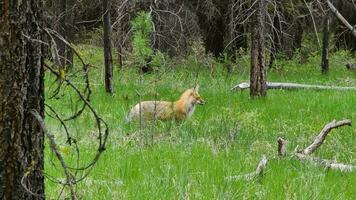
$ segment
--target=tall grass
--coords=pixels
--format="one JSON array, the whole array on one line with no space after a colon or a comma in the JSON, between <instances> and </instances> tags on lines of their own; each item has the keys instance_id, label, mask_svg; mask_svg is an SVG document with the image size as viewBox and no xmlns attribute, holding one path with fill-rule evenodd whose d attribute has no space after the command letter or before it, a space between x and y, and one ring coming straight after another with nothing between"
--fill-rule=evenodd
<instances>
[{"instance_id":1,"label":"tall grass","mask_svg":"<svg viewBox=\"0 0 356 200\"><path fill-rule=\"evenodd\" d=\"M309 144L324 125L334 119L348 118L356 121L356 91L316 91L308 90L290 91L280 90L268 91L268 98L250 100L248 91L233 92L229 89L239 82L248 80L248 62L241 59L234 73L229 74L221 70L223 63L215 62L216 70L212 73L202 66L197 77L195 69L190 69L190 62L184 62L171 69L163 69L156 73L144 75L144 85L138 85L138 75L134 69L114 70L114 96L106 95L103 84L102 59L101 49L85 46L78 46L87 61L98 67L91 70L91 79L93 94L92 104L109 124L111 131L107 149L88 178L78 184L75 191L84 199L276 199L356 199L356 172L344 173L328 170L310 163L302 163L290 157L270 160L264 177L251 181L229 181L225 177L247 173L254 169L262 155L269 157L276 156L276 140L281 135L288 140L288 151L292 152L296 148L302 148ZM193 86L197 81L201 87L201 94L207 104L197 108L191 119L182 123L162 122L146 123L144 129L140 131L137 123L128 124L125 120L126 113L138 100L135 90L141 89L144 100L152 100L156 96L163 100L176 100L185 89ZM325 76L320 75L319 59L317 55L309 59L308 63L302 65L295 61L278 61L277 67L269 72L268 76L270 81L279 81L346 86L356 86L356 73L347 71L343 65L345 60L356 59L345 53L339 53L332 56L330 74ZM344 127L333 131L315 155L323 158L356 165L356 129L352 127ZM69 125L71 131L75 132L81 151L81 163L89 161L97 148L93 125L89 123L92 118L87 112L82 117ZM67 162L71 164L75 164L74 149L66 145L63 130L55 120L47 117L46 122L50 131L54 133ZM57 161L47 146L45 161L45 172L56 177L63 178L62 168L53 166ZM51 104L62 114L71 112L69 98L72 93L63 93L63 100L47 99L47 103ZM46 179L46 192L49 197L55 198L61 190L60 186ZM55 80L49 75L46 79L48 86Z\"/></svg>"}]
</instances>

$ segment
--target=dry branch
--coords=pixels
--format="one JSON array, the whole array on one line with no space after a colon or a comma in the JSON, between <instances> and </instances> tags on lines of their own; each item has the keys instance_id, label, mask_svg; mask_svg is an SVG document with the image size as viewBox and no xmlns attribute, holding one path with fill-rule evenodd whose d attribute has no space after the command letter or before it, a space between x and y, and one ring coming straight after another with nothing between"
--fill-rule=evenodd
<instances>
[{"instance_id":1,"label":"dry branch","mask_svg":"<svg viewBox=\"0 0 356 200\"><path fill-rule=\"evenodd\" d=\"M319 134L314 140L312 144L303 150L301 153L305 155L309 155L313 153L316 149L320 147L323 143L325 139L328 134L332 129L340 127L346 125L351 126L351 120L345 119L347 120L338 121L334 120L326 125L324 127Z\"/></svg>"},{"instance_id":2,"label":"dry branch","mask_svg":"<svg viewBox=\"0 0 356 200\"><path fill-rule=\"evenodd\" d=\"M268 161L265 155L263 155L262 159L260 161L257 166L255 171L244 175L230 176L225 178L230 181L237 180L244 180L249 181L254 179L263 175L265 170L267 166Z\"/></svg>"},{"instance_id":3,"label":"dry branch","mask_svg":"<svg viewBox=\"0 0 356 200\"><path fill-rule=\"evenodd\" d=\"M68 185L71 193L71 199L74 200L78 199L74 190L73 184L72 177L65 162L63 157L59 151L56 142L55 144L54 136L48 133L48 131L42 118L38 113L36 110L32 110L31 113L36 119L44 133L47 137L49 140L50 147L52 151L53 151L60 162L63 169L64 173L66 177L66 185Z\"/></svg>"},{"instance_id":4,"label":"dry branch","mask_svg":"<svg viewBox=\"0 0 356 200\"><path fill-rule=\"evenodd\" d=\"M293 83L289 83L271 82L267 82L267 89L286 89L290 90L295 89L307 89L326 90L356 90L356 87L345 87L333 86L315 85L301 84ZM238 91L250 88L250 84L246 82L243 82L233 87L231 90L234 90Z\"/></svg>"},{"instance_id":5,"label":"dry branch","mask_svg":"<svg viewBox=\"0 0 356 200\"><path fill-rule=\"evenodd\" d=\"M332 129L347 125L351 127L351 120L346 119L344 120L338 121L334 120L331 122L325 125L324 127L314 140L311 145L310 145L303 150L294 152L294 154L300 161L304 161L306 160L311 162L317 165L320 165L328 169L338 170L342 172L350 172L354 170L356 170L356 166L350 165L348 164L338 163L334 161L312 157L311 154L322 145L325 139L328 134ZM284 139L280 138L278 138L278 151L279 155L283 155L283 152L285 155L286 142L288 142Z\"/></svg>"},{"instance_id":6,"label":"dry branch","mask_svg":"<svg viewBox=\"0 0 356 200\"><path fill-rule=\"evenodd\" d=\"M336 163L338 162L323 159L313 158L313 162L317 163L323 166L327 169L340 170L338 171L345 172L351 172L356 169L356 166L340 163Z\"/></svg>"},{"instance_id":7,"label":"dry branch","mask_svg":"<svg viewBox=\"0 0 356 200\"><path fill-rule=\"evenodd\" d=\"M353 36L356 38L356 31L355 27L352 26L340 13L335 7L329 0L326 0L326 2L329 7L336 17L351 31Z\"/></svg>"}]
</instances>

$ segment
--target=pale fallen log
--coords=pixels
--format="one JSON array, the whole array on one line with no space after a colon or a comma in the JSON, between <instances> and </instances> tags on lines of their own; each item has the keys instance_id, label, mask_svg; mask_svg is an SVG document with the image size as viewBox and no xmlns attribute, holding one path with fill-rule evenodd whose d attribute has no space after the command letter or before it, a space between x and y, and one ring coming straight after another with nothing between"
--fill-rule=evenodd
<instances>
[{"instance_id":1,"label":"pale fallen log","mask_svg":"<svg viewBox=\"0 0 356 200\"><path fill-rule=\"evenodd\" d=\"M341 127L346 125L351 126L351 120L346 119L344 120L338 121L334 120L331 122L325 125L324 127L319 134L314 140L312 144L305 148L301 153L305 155L309 155L313 153L316 149L320 147L323 143L325 139L328 134L332 129Z\"/></svg>"},{"instance_id":2,"label":"pale fallen log","mask_svg":"<svg viewBox=\"0 0 356 200\"><path fill-rule=\"evenodd\" d=\"M316 165L320 165L324 167L326 169L338 170L342 172L351 172L356 169L356 166L351 165L347 164L339 163L338 162L329 160L312 157L309 157L308 160L316 164Z\"/></svg>"},{"instance_id":3,"label":"pale fallen log","mask_svg":"<svg viewBox=\"0 0 356 200\"><path fill-rule=\"evenodd\" d=\"M254 179L263 175L265 170L266 169L268 160L267 159L265 155L264 154L258 165L255 171L247 174L234 176L230 176L225 178L226 180L231 181L238 180L242 180L249 181Z\"/></svg>"},{"instance_id":4,"label":"pale fallen log","mask_svg":"<svg viewBox=\"0 0 356 200\"><path fill-rule=\"evenodd\" d=\"M286 89L290 90L297 89L307 89L326 90L356 90L356 87L345 87L335 86L315 85L303 84L291 83L271 82L267 82L267 89ZM246 89L250 88L250 84L247 82L243 82L233 87L231 90L233 90L237 91Z\"/></svg>"}]
</instances>

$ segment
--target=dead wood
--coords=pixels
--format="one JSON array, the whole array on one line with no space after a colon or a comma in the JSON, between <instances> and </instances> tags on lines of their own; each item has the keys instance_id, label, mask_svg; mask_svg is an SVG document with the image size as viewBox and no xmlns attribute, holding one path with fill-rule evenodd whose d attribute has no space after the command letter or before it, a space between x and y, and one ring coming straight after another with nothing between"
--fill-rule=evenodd
<instances>
[{"instance_id":1,"label":"dead wood","mask_svg":"<svg viewBox=\"0 0 356 200\"><path fill-rule=\"evenodd\" d=\"M279 137L281 138L278 138L277 143L278 141L278 152L279 156L284 157L286 154L286 149L287 141L283 138Z\"/></svg>"},{"instance_id":2,"label":"dead wood","mask_svg":"<svg viewBox=\"0 0 356 200\"><path fill-rule=\"evenodd\" d=\"M267 82L267 89L286 89L290 90L299 89L307 89L326 90L356 90L356 87L345 87L333 86L315 85L303 84L291 83L271 82ZM230 90L233 90L238 91L250 88L250 84L246 82L244 82L235 86Z\"/></svg>"},{"instance_id":3,"label":"dead wood","mask_svg":"<svg viewBox=\"0 0 356 200\"><path fill-rule=\"evenodd\" d=\"M326 2L328 6L330 9L339 20L351 31L353 36L356 37L356 31L355 27L352 26L340 13L330 1L331 0L326 0Z\"/></svg>"},{"instance_id":4,"label":"dead wood","mask_svg":"<svg viewBox=\"0 0 356 200\"><path fill-rule=\"evenodd\" d=\"M254 179L263 175L265 170L267 166L268 161L265 155L263 155L262 159L260 161L257 166L255 171L247 174L242 175L232 176L226 177L226 179L230 181L237 180L241 180L250 181Z\"/></svg>"},{"instance_id":5,"label":"dead wood","mask_svg":"<svg viewBox=\"0 0 356 200\"><path fill-rule=\"evenodd\" d=\"M305 155L309 155L311 154L322 145L324 141L329 132L333 129L336 128L346 125L351 126L351 120L345 119L347 120L338 121L334 120L331 122L327 124L326 124L319 134L314 140L313 143L303 150L301 153Z\"/></svg>"},{"instance_id":6,"label":"dead wood","mask_svg":"<svg viewBox=\"0 0 356 200\"><path fill-rule=\"evenodd\" d=\"M308 161L314 163L314 164L322 166L327 169L338 170L342 172L350 172L356 170L356 166L351 165L347 164L339 163L335 161L328 160L314 157L310 155L315 151L324 143L325 139L328 134L332 129L341 127L346 125L351 126L351 120L346 119L344 120L338 121L334 120L330 123L326 124L319 134L315 138L313 142L307 147L303 150L294 152L294 156L298 158L301 161ZM286 145L287 141L286 140L282 138L278 138L278 154L281 155L285 155L286 153Z\"/></svg>"}]
</instances>

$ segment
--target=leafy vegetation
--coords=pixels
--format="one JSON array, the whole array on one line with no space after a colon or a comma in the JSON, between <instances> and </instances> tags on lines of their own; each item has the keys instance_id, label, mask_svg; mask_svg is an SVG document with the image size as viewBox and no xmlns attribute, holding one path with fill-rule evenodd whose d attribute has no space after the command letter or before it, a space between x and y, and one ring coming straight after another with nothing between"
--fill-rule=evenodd
<instances>
[{"instance_id":1,"label":"leafy vegetation","mask_svg":"<svg viewBox=\"0 0 356 200\"><path fill-rule=\"evenodd\" d=\"M126 68L120 71L116 70L114 76L115 89L116 93L112 96L105 93L103 84L102 57L102 49L82 44L78 49L86 59L96 67L91 69L91 84L93 91L92 104L110 125L111 133L107 149L89 177L77 185L77 193L84 199L277 199L356 199L356 173L344 173L327 170L309 163L302 163L292 158L270 160L266 173L262 178L251 181L228 181L226 177L247 173L254 170L263 154L272 157L276 155L276 137L283 136L289 141L288 152L307 146L325 124L331 120L348 118L356 122L356 93L352 91L312 91L308 90L290 91L281 90L269 91L267 99L250 100L248 92L233 92L229 89L237 83L248 80L248 58L240 57L232 74L223 69L224 61L214 61L214 71L204 67L189 69L196 64L194 60L175 63L166 59L164 65L158 72L145 75L143 85L138 85L138 73L136 69ZM143 100L153 99L156 95L163 100L176 100L185 89L194 86L196 81L201 85L201 94L208 104L197 108L191 119L179 124L172 122L161 122L147 123L141 131L137 123L128 124L125 120L125 116L130 107L138 101L135 90L144 87ZM345 70L344 63L356 58L346 52L336 52L331 57L331 67L329 75L320 75L319 55L310 55L305 64L299 64L298 60L279 60L274 69L269 72L269 81L279 81L352 86L356 86L356 73ZM355 127L346 127L333 131L316 154L321 157L347 163L356 164ZM81 150L80 163L87 162L91 159L96 138L92 133L95 128L85 123L93 117L85 112L83 117L70 124L69 128L77 133L77 140ZM62 153L66 155L68 164L75 166L76 161L74 148L68 147L63 129L57 121L47 117L46 122L50 131L55 134ZM45 99L63 115L71 113L71 93L63 93L64 100ZM52 166L57 160L47 147L45 173L55 177L64 177L60 168ZM50 197L56 197L62 188L46 178L46 194ZM47 93L54 88L49 87L55 78L50 75L46 77Z\"/></svg>"}]
</instances>

